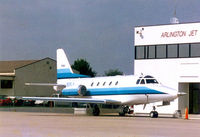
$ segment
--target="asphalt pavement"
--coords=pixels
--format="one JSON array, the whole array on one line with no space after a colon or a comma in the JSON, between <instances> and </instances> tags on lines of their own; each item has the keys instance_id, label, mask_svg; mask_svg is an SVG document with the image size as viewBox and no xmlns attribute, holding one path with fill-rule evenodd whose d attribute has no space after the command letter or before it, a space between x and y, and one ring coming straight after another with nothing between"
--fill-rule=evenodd
<instances>
[{"instance_id":1,"label":"asphalt pavement","mask_svg":"<svg viewBox=\"0 0 200 137\"><path fill-rule=\"evenodd\" d=\"M151 118L143 116L139 116L135 117L131 116L122 117L115 115L93 116L82 116L70 114L60 113L49 113L27 112L10 112L0 111L0 137L200 137L200 118L197 116L188 120L173 118L169 117L155 118Z\"/></svg>"}]
</instances>

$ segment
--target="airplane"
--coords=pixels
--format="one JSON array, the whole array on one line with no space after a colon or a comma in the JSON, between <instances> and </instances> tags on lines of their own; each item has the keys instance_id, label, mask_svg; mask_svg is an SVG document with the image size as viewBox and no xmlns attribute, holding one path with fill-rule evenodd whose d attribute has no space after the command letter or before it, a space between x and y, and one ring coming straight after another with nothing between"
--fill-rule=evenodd
<instances>
[{"instance_id":1,"label":"airplane","mask_svg":"<svg viewBox=\"0 0 200 137\"><path fill-rule=\"evenodd\" d=\"M137 75L114 76L110 76L96 77L92 78L84 75L74 73L71 67L67 57L63 49L57 49L57 83L53 84L49 83L25 83L25 85L32 86L30 85L41 86L53 86L54 90L63 96L67 97L22 97L23 100L37 100L50 101L83 103L88 104L92 108L92 112L94 116L99 116L100 112L99 104L106 104L119 105L120 107L119 115L123 116L131 111L129 106L144 104L145 109L146 104L163 101L163 105L167 104L185 93L183 93L171 88L163 85L159 82L153 76L147 75L135 76ZM154 109L157 107L153 106L153 110L150 113L150 117L154 118L158 117L158 112Z\"/></svg>"}]
</instances>

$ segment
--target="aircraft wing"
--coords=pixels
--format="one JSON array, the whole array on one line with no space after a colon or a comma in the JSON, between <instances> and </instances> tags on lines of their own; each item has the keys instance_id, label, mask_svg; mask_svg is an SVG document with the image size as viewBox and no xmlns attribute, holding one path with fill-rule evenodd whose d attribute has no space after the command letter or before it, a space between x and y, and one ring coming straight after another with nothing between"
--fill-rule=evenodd
<instances>
[{"instance_id":1,"label":"aircraft wing","mask_svg":"<svg viewBox=\"0 0 200 137\"><path fill-rule=\"evenodd\" d=\"M102 99L86 98L70 98L54 97L22 97L19 99L26 100L38 100L47 101L51 101L66 102L71 102L84 103L88 103L103 104L119 104L122 102L114 100Z\"/></svg>"}]
</instances>

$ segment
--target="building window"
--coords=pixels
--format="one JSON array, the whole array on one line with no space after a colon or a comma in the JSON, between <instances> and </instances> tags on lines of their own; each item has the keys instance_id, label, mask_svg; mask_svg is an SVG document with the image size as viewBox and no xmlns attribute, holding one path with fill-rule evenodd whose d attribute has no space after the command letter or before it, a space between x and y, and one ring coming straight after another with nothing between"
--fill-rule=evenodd
<instances>
[{"instance_id":1,"label":"building window","mask_svg":"<svg viewBox=\"0 0 200 137\"><path fill-rule=\"evenodd\" d=\"M187 44L178 44L164 45L146 46L135 46L135 59L156 59L173 58L185 58L196 57L200 57L200 43L189 44L189 43Z\"/></svg>"},{"instance_id":2,"label":"building window","mask_svg":"<svg viewBox=\"0 0 200 137\"><path fill-rule=\"evenodd\" d=\"M194 57L199 57L200 55L200 43L196 43L198 44L191 44L191 56Z\"/></svg>"},{"instance_id":3,"label":"building window","mask_svg":"<svg viewBox=\"0 0 200 137\"><path fill-rule=\"evenodd\" d=\"M156 46L149 46L148 49L148 58L151 59L155 59L156 57Z\"/></svg>"},{"instance_id":4,"label":"building window","mask_svg":"<svg viewBox=\"0 0 200 137\"><path fill-rule=\"evenodd\" d=\"M178 56L178 45L167 45L167 57L170 58L177 58Z\"/></svg>"},{"instance_id":5,"label":"building window","mask_svg":"<svg viewBox=\"0 0 200 137\"><path fill-rule=\"evenodd\" d=\"M143 46L139 46L135 48L136 54L136 58L139 59L144 59L145 57L145 47Z\"/></svg>"},{"instance_id":6,"label":"building window","mask_svg":"<svg viewBox=\"0 0 200 137\"><path fill-rule=\"evenodd\" d=\"M4 89L12 88L13 86L13 80L1 80L1 88Z\"/></svg>"},{"instance_id":7,"label":"building window","mask_svg":"<svg viewBox=\"0 0 200 137\"><path fill-rule=\"evenodd\" d=\"M179 44L179 57L189 57L189 44Z\"/></svg>"},{"instance_id":8,"label":"building window","mask_svg":"<svg viewBox=\"0 0 200 137\"><path fill-rule=\"evenodd\" d=\"M157 46L156 47L156 58L166 58L166 45L162 46L164 45L159 45Z\"/></svg>"}]
</instances>

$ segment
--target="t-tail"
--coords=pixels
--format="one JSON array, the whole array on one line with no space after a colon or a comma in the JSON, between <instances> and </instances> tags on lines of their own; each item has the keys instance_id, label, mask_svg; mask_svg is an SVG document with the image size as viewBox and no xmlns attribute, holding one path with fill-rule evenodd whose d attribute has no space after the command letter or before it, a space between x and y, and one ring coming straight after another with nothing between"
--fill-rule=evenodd
<instances>
[{"instance_id":1,"label":"t-tail","mask_svg":"<svg viewBox=\"0 0 200 137\"><path fill-rule=\"evenodd\" d=\"M77 74L73 73L73 71L70 64L68 59L63 49L57 49L57 78L60 79L74 78L78 78L89 77L85 75Z\"/></svg>"},{"instance_id":2,"label":"t-tail","mask_svg":"<svg viewBox=\"0 0 200 137\"><path fill-rule=\"evenodd\" d=\"M63 49L57 49L57 71L58 75L60 73L73 73L71 66L69 63L68 59Z\"/></svg>"}]
</instances>

